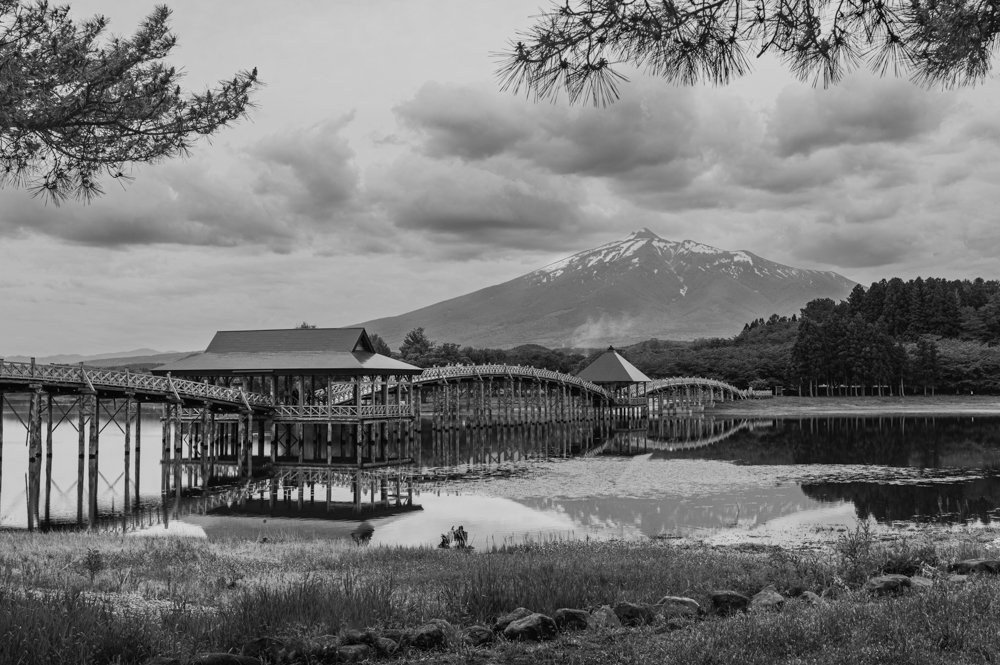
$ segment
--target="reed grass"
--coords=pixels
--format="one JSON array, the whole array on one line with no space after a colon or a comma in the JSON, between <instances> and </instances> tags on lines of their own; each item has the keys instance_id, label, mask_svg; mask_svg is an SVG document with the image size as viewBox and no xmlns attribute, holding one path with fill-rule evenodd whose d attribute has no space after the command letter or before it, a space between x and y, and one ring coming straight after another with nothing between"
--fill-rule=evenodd
<instances>
[{"instance_id":1,"label":"reed grass","mask_svg":"<svg viewBox=\"0 0 1000 665\"><path fill-rule=\"evenodd\" d=\"M750 595L769 585L793 599L806 589L828 596L830 605L814 608L792 601L782 614L709 621L678 633L659 635L652 631L586 632L535 648L532 664L559 661L560 649L582 662L844 662L875 662L889 652L905 654L902 662L979 662L985 653L999 653L1000 583L990 577L961 586L943 585L894 599L874 600L857 590L870 576L888 571L942 576L950 560L995 555L993 535L971 532L936 542L914 537L884 543L863 527L843 535L832 551L806 553L756 547L709 548L650 541L556 541L498 545L477 553L426 548L362 547L344 543L289 539L263 543L240 541L218 542L179 538L126 538L109 534L0 534L0 663L142 663L152 656L235 650L252 638L269 635L305 647L345 627L404 628L438 617L462 625L489 621L519 606L550 614L560 607L590 608L621 601L654 602L665 595L686 595L706 604L713 589L729 589ZM528 662L527 647L503 643L495 654L502 662ZM477 662L481 654L460 650L435 655L440 661Z\"/></svg>"}]
</instances>

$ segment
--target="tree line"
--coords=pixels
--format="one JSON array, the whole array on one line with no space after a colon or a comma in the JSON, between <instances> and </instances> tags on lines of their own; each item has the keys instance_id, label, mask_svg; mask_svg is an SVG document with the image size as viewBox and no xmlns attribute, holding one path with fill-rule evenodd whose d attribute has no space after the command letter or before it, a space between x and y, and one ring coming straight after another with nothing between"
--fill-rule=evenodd
<instances>
[{"instance_id":1,"label":"tree line","mask_svg":"<svg viewBox=\"0 0 1000 665\"><path fill-rule=\"evenodd\" d=\"M785 391L803 395L879 395L1000 392L1000 282L993 280L895 279L878 281L865 288L859 285L840 303L825 298L812 300L796 315L789 317L774 315L748 322L739 334L729 338L709 338L690 341L650 340L615 348L649 377L692 376L720 379L741 388L769 389L781 385ZM383 345L381 352L423 367L452 364L520 364L575 374L592 362L604 349L552 349L532 344L509 349L480 348L430 340L421 327L408 333L397 354L375 334L372 341Z\"/></svg>"}]
</instances>

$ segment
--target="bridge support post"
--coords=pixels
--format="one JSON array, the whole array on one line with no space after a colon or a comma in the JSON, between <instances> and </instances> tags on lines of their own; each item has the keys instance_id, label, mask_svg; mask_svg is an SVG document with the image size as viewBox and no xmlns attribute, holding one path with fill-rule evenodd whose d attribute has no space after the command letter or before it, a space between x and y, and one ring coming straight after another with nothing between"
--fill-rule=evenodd
<instances>
[{"instance_id":1,"label":"bridge support post","mask_svg":"<svg viewBox=\"0 0 1000 665\"><path fill-rule=\"evenodd\" d=\"M35 438L39 436L40 422L40 391L38 386L31 386L36 390L30 394L28 421L28 441L29 445L28 456L28 474L26 492L27 526L30 533L35 530L35 515L34 504L36 477L40 460L36 455Z\"/></svg>"},{"instance_id":2,"label":"bridge support post","mask_svg":"<svg viewBox=\"0 0 1000 665\"><path fill-rule=\"evenodd\" d=\"M89 493L88 514L90 529L96 528L98 519L97 509L98 499L98 468L100 421L100 401L99 396L95 394L92 401L93 408L90 419L89 444L89 463L88 467Z\"/></svg>"},{"instance_id":3,"label":"bridge support post","mask_svg":"<svg viewBox=\"0 0 1000 665\"><path fill-rule=\"evenodd\" d=\"M199 450L201 473L201 487L203 496L207 494L209 482L209 458L211 454L210 450L214 433L210 418L210 405L206 402L202 409L200 424Z\"/></svg>"},{"instance_id":4,"label":"bridge support post","mask_svg":"<svg viewBox=\"0 0 1000 665\"><path fill-rule=\"evenodd\" d=\"M249 449L247 441L248 426L247 428L248 413L241 411L238 416L236 453L237 471L237 477L242 480L247 478L245 465L247 453Z\"/></svg>"},{"instance_id":5,"label":"bridge support post","mask_svg":"<svg viewBox=\"0 0 1000 665\"><path fill-rule=\"evenodd\" d=\"M137 401L135 405L136 410L135 415L134 474L135 479L134 498L133 504L135 508L139 508L140 504L140 461L141 439L141 423L142 415L141 402Z\"/></svg>"},{"instance_id":6,"label":"bridge support post","mask_svg":"<svg viewBox=\"0 0 1000 665\"><path fill-rule=\"evenodd\" d=\"M169 491L170 438L170 419L169 421L170 405L163 406L163 414L161 420L161 494L166 495ZM82 440L82 425L80 429L81 437L81 469L82 467L82 449L83 445ZM82 412L81 414L81 426L82 424Z\"/></svg>"},{"instance_id":7,"label":"bridge support post","mask_svg":"<svg viewBox=\"0 0 1000 665\"><path fill-rule=\"evenodd\" d=\"M131 435L133 415L133 399L134 393L128 392L126 395L125 411L124 472L124 489L122 523L122 529L123 533L127 530L128 520L131 510L131 439Z\"/></svg>"},{"instance_id":8,"label":"bridge support post","mask_svg":"<svg viewBox=\"0 0 1000 665\"><path fill-rule=\"evenodd\" d=\"M53 451L53 395L47 394L46 421L47 430L46 443L45 499L44 518L45 528L49 528L51 524L51 517L50 513L51 505L52 475Z\"/></svg>"},{"instance_id":9,"label":"bridge support post","mask_svg":"<svg viewBox=\"0 0 1000 665\"><path fill-rule=\"evenodd\" d=\"M177 503L180 500L182 491L181 475L183 450L183 426L181 417L182 413L182 404L178 402L170 406L171 428L171 434L173 441L173 447L174 451L173 462L174 490Z\"/></svg>"}]
</instances>

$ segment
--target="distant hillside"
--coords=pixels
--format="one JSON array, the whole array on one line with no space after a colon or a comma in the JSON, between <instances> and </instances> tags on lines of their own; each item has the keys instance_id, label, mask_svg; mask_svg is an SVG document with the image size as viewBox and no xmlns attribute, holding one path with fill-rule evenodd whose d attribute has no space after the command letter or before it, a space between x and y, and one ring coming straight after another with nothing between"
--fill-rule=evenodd
<instances>
[{"instance_id":1,"label":"distant hillside","mask_svg":"<svg viewBox=\"0 0 1000 665\"><path fill-rule=\"evenodd\" d=\"M739 333L746 322L775 313L786 316L797 313L808 301L818 298L842 299L856 284L838 273L799 269L779 264L745 251L726 251L688 240L681 242L667 241L645 229L624 239L585 251L508 282L396 316L364 322L366 329L379 334L395 349L409 330L423 326L428 337L470 346L506 348L531 343L551 347L583 348L632 343L652 338L684 340L708 337L730 337Z\"/></svg>"},{"instance_id":2,"label":"distant hillside","mask_svg":"<svg viewBox=\"0 0 1000 665\"><path fill-rule=\"evenodd\" d=\"M122 368L153 367L184 358L199 352L159 352L147 349L140 349L133 352L106 354L96 356L60 355L36 358L36 364L44 365L49 364L78 364L82 362L91 367ZM30 362L30 358L21 356L5 357L4 360L11 362Z\"/></svg>"}]
</instances>

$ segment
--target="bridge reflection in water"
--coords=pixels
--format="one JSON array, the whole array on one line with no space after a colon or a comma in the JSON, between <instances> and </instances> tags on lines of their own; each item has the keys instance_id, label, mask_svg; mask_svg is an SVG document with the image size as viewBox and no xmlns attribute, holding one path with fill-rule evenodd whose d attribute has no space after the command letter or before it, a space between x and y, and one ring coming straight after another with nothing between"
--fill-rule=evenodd
<instances>
[{"instance_id":1,"label":"bridge reflection in water","mask_svg":"<svg viewBox=\"0 0 1000 665\"><path fill-rule=\"evenodd\" d=\"M755 529L765 524L829 520L848 525L855 520L959 523L997 520L1000 503L1000 418L884 418L750 419L717 417L702 413L691 416L649 418L642 429L612 428L605 438L596 430L563 425L527 426L487 423L479 427L466 418L458 418L452 427L434 428L432 415L422 423L420 446L413 451L416 464L405 483L412 486L416 510L428 494L447 495L428 503L428 511L437 510L449 496L452 505L471 504L484 481L502 495L539 515L560 516L578 532L621 536L699 534L706 530ZM307 507L315 490L308 485L299 488L292 477L280 486L277 515L296 515L295 510L281 511L281 505L294 506L298 492L305 492ZM529 473L521 484L515 484L523 471L542 461L563 461L567 464L542 465L540 474ZM395 514L409 521L402 511L386 513L376 490L374 516ZM208 508L207 514L241 514L244 508ZM261 514L268 513L259 494L256 501ZM587 458L604 458L595 464L583 461ZM517 491L532 487L523 498Z\"/></svg>"}]
</instances>

